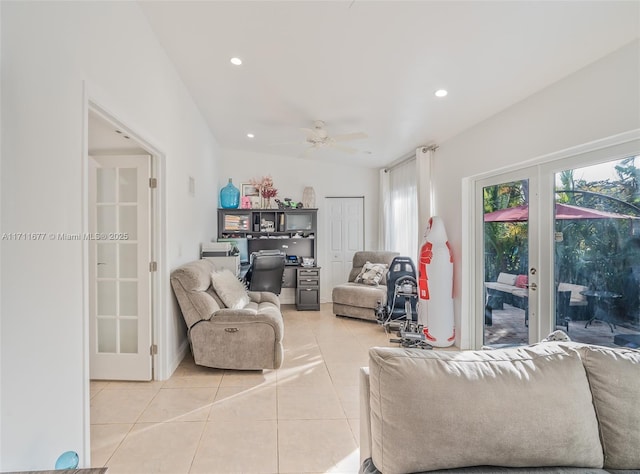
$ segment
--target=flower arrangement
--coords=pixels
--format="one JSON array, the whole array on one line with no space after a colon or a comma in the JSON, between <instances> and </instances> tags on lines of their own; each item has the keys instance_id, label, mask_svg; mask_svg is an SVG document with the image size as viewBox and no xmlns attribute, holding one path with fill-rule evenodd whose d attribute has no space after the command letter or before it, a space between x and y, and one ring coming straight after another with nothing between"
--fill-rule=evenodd
<instances>
[{"instance_id":1,"label":"flower arrangement","mask_svg":"<svg viewBox=\"0 0 640 474\"><path fill-rule=\"evenodd\" d=\"M274 186L272 177L269 175L261 178L252 178L250 183L259 190L260 196L264 199L262 208L269 208L271 199L277 196L278 191Z\"/></svg>"}]
</instances>

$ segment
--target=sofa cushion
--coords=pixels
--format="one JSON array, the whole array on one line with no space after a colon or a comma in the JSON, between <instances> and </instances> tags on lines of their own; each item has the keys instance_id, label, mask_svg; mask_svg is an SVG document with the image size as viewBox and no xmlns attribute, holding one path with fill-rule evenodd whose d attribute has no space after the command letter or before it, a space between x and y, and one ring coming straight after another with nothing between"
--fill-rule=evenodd
<instances>
[{"instance_id":1,"label":"sofa cushion","mask_svg":"<svg viewBox=\"0 0 640 474\"><path fill-rule=\"evenodd\" d=\"M497 279L497 282L500 283L508 285L515 286L516 285L517 275L508 273L500 272Z\"/></svg>"},{"instance_id":2,"label":"sofa cushion","mask_svg":"<svg viewBox=\"0 0 640 474\"><path fill-rule=\"evenodd\" d=\"M213 272L211 275L211 282L214 289L227 308L241 309L248 305L250 301L247 291L243 284L236 277L232 272L227 269Z\"/></svg>"},{"instance_id":3,"label":"sofa cushion","mask_svg":"<svg viewBox=\"0 0 640 474\"><path fill-rule=\"evenodd\" d=\"M370 384L372 455L374 464L384 473L414 472L485 465L513 467L540 466L574 466L588 468L602 468L603 456L591 394L584 367L577 352L548 344L542 344L534 347L483 351L424 351L374 347L370 351Z\"/></svg>"},{"instance_id":4,"label":"sofa cushion","mask_svg":"<svg viewBox=\"0 0 640 474\"><path fill-rule=\"evenodd\" d=\"M333 288L332 297L333 301L345 305L369 308L373 309L377 307L378 301L385 305L387 296L387 287L382 285L372 286L364 285L356 283L346 283Z\"/></svg>"},{"instance_id":5,"label":"sofa cushion","mask_svg":"<svg viewBox=\"0 0 640 474\"><path fill-rule=\"evenodd\" d=\"M388 264L366 262L359 274L356 277L354 281L356 283L360 283L372 286L377 286L382 280L387 270Z\"/></svg>"},{"instance_id":6,"label":"sofa cushion","mask_svg":"<svg viewBox=\"0 0 640 474\"><path fill-rule=\"evenodd\" d=\"M598 347L585 345L579 345L578 350L582 358L593 396L593 401L599 423L602 444L604 451L604 468L609 469L640 469L640 351L631 349Z\"/></svg>"}]
</instances>

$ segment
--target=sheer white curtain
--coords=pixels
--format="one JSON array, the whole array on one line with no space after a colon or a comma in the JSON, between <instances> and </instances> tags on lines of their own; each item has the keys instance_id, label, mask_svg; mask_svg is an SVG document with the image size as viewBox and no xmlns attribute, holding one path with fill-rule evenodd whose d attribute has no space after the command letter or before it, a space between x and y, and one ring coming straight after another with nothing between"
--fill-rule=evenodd
<instances>
[{"instance_id":1,"label":"sheer white curtain","mask_svg":"<svg viewBox=\"0 0 640 474\"><path fill-rule=\"evenodd\" d=\"M398 252L403 256L408 256L415 261L418 251L418 187L416 163L415 158L386 170L381 170L382 220L382 235L383 249Z\"/></svg>"}]
</instances>

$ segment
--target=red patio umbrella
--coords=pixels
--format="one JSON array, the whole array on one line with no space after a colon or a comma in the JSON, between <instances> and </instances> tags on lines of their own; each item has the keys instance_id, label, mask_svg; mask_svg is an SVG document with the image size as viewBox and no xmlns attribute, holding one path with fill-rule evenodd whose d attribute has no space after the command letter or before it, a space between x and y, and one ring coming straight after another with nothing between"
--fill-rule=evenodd
<instances>
[{"instance_id":1,"label":"red patio umbrella","mask_svg":"<svg viewBox=\"0 0 640 474\"><path fill-rule=\"evenodd\" d=\"M614 213L565 204L556 203L556 219L603 219L607 218L612 219L638 219L637 217L621 214ZM484 214L484 222L515 222L526 221L528 218L528 205L524 205L515 207L503 209Z\"/></svg>"}]
</instances>

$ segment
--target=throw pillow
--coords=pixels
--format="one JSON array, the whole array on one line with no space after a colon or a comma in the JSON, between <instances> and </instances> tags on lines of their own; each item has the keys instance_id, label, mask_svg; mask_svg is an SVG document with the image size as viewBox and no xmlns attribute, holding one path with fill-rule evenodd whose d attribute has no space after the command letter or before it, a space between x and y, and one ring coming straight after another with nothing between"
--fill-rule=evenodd
<instances>
[{"instance_id":1,"label":"throw pillow","mask_svg":"<svg viewBox=\"0 0 640 474\"><path fill-rule=\"evenodd\" d=\"M250 300L245 287L236 277L231 271L227 269L211 273L211 280L213 288L227 308L237 309L241 309L250 303Z\"/></svg>"},{"instance_id":2,"label":"throw pillow","mask_svg":"<svg viewBox=\"0 0 640 474\"><path fill-rule=\"evenodd\" d=\"M528 283L528 276L526 275L518 275L516 279L515 286L518 288L526 288Z\"/></svg>"},{"instance_id":3,"label":"throw pillow","mask_svg":"<svg viewBox=\"0 0 640 474\"><path fill-rule=\"evenodd\" d=\"M355 277L355 283L362 283L368 285L374 286L378 285L384 276L387 269L387 264L377 263L372 263L367 261L363 267L360 273Z\"/></svg>"}]
</instances>

